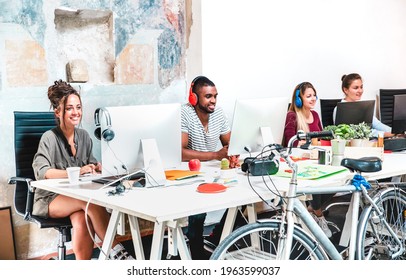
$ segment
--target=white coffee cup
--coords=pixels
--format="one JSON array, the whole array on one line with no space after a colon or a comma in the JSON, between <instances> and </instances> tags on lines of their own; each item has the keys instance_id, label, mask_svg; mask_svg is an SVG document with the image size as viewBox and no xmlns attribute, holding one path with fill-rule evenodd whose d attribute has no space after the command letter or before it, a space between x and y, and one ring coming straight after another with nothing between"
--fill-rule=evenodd
<instances>
[{"instance_id":1,"label":"white coffee cup","mask_svg":"<svg viewBox=\"0 0 406 280\"><path fill-rule=\"evenodd\" d=\"M67 168L66 168L70 184L78 184L79 182L80 171L80 167L69 167Z\"/></svg>"}]
</instances>

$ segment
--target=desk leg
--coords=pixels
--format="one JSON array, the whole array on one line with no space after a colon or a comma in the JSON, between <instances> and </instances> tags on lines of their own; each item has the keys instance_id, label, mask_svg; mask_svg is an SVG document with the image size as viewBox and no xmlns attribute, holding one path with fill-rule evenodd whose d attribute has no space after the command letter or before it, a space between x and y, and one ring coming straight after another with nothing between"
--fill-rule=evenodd
<instances>
[{"instance_id":1,"label":"desk leg","mask_svg":"<svg viewBox=\"0 0 406 280\"><path fill-rule=\"evenodd\" d=\"M177 234L178 248L180 256L182 260L192 260L189 249L186 243L186 239L180 226L177 226L176 229Z\"/></svg>"},{"instance_id":2,"label":"desk leg","mask_svg":"<svg viewBox=\"0 0 406 280\"><path fill-rule=\"evenodd\" d=\"M168 227L167 232L168 256L176 256L178 253L178 236L176 230L176 226L177 222L176 221L174 222L168 222L167 225Z\"/></svg>"},{"instance_id":3,"label":"desk leg","mask_svg":"<svg viewBox=\"0 0 406 280\"><path fill-rule=\"evenodd\" d=\"M104 260L108 259L112 244L116 234L117 228L118 223L120 218L123 214L117 210L113 210L111 214L111 215L106 233L98 260Z\"/></svg>"},{"instance_id":4,"label":"desk leg","mask_svg":"<svg viewBox=\"0 0 406 280\"><path fill-rule=\"evenodd\" d=\"M140 231L139 225L137 217L129 215L128 216L129 222L132 236L134 249L135 251L136 259L139 260L145 260L145 258Z\"/></svg>"},{"instance_id":5,"label":"desk leg","mask_svg":"<svg viewBox=\"0 0 406 280\"><path fill-rule=\"evenodd\" d=\"M356 192L353 196L354 200L354 205L352 210L351 229L351 233L349 249L349 260L354 260L355 258L356 243L356 239L358 223L359 213L360 197L361 193L360 192Z\"/></svg>"},{"instance_id":6,"label":"desk leg","mask_svg":"<svg viewBox=\"0 0 406 280\"><path fill-rule=\"evenodd\" d=\"M178 255L178 251L182 260L191 260L191 256L189 250L189 249L186 243L186 239L183 233L181 225L182 225L182 222L178 220L174 220L176 221L171 221L167 222L168 230L168 254L172 256L174 256Z\"/></svg>"},{"instance_id":7,"label":"desk leg","mask_svg":"<svg viewBox=\"0 0 406 280\"><path fill-rule=\"evenodd\" d=\"M357 227L358 223L358 219L360 199L360 192L355 192L352 196L349 208L346 214L345 222L343 228L341 236L339 245L345 247L349 246L349 260L353 260L355 256L354 255Z\"/></svg>"},{"instance_id":8,"label":"desk leg","mask_svg":"<svg viewBox=\"0 0 406 280\"><path fill-rule=\"evenodd\" d=\"M255 223L257 221L257 217L255 209L255 204L251 204L247 205L247 211L248 219L249 223Z\"/></svg>"},{"instance_id":9,"label":"desk leg","mask_svg":"<svg viewBox=\"0 0 406 280\"><path fill-rule=\"evenodd\" d=\"M220 240L220 242L222 241L232 232L236 217L238 209L238 207L231 207L233 208L229 208L227 214L224 225Z\"/></svg>"},{"instance_id":10,"label":"desk leg","mask_svg":"<svg viewBox=\"0 0 406 280\"><path fill-rule=\"evenodd\" d=\"M257 221L257 217L255 209L255 204L249 204L247 206L248 222L250 223L254 223ZM259 237L256 233L255 235L251 235L251 243L254 248L260 248L260 242Z\"/></svg>"},{"instance_id":11,"label":"desk leg","mask_svg":"<svg viewBox=\"0 0 406 280\"><path fill-rule=\"evenodd\" d=\"M238 209L239 211L240 206L236 207L229 208L227 214L222 233L221 235L220 242L224 240L233 230L233 229L235 222ZM248 204L247 206L247 210L249 223L253 223L257 221L257 217L255 209L255 204Z\"/></svg>"},{"instance_id":12,"label":"desk leg","mask_svg":"<svg viewBox=\"0 0 406 280\"><path fill-rule=\"evenodd\" d=\"M165 227L166 227L166 223L162 222L161 223L155 222L154 226L153 237L151 246L151 250L150 259L153 260L161 260L162 254L163 243Z\"/></svg>"}]
</instances>

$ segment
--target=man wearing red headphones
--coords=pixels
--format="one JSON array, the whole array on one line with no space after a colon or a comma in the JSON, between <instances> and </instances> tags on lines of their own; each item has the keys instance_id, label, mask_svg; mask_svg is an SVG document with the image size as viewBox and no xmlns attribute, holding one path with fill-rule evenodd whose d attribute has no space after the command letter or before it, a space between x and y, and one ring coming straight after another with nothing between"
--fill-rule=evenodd
<instances>
[{"instance_id":1,"label":"man wearing red headphones","mask_svg":"<svg viewBox=\"0 0 406 280\"><path fill-rule=\"evenodd\" d=\"M227 158L228 146L230 138L230 127L227 119L222 109L216 106L218 93L215 84L205 76L198 76L192 81L189 93L189 103L182 105L182 120L181 124L182 136L182 160L185 161L196 158L203 161L212 160L220 160L223 158ZM223 147L217 151L219 139Z\"/></svg>"},{"instance_id":2,"label":"man wearing red headphones","mask_svg":"<svg viewBox=\"0 0 406 280\"><path fill-rule=\"evenodd\" d=\"M188 161L191 159L198 159L202 161L215 160L220 160L223 158L228 158L228 146L230 139L230 127L227 118L222 109L216 106L218 93L215 84L205 76L198 76L192 81L189 92L189 103L182 105L181 114L182 148L182 161ZM192 259L207 259L208 257L204 251L203 232L206 213L190 216L188 220L188 230L187 234L192 257ZM220 140L223 148L217 149Z\"/></svg>"}]
</instances>

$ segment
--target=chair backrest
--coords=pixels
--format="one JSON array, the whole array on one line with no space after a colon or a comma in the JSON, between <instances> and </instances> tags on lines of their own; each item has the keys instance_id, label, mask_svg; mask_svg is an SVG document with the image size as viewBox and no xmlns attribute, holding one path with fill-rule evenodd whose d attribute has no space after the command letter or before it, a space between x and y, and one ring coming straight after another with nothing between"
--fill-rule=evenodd
<instances>
[{"instance_id":1,"label":"chair backrest","mask_svg":"<svg viewBox=\"0 0 406 280\"><path fill-rule=\"evenodd\" d=\"M41 137L44 132L51 129L56 126L56 120L53 112L26 112L14 111L14 144L15 154L16 176L19 177L29 178L35 180L34 173L32 167L33 157L37 151L39 142ZM14 204L17 213L23 216L25 216L27 196L27 184L17 181L14 198Z\"/></svg>"},{"instance_id":2,"label":"chair backrest","mask_svg":"<svg viewBox=\"0 0 406 280\"><path fill-rule=\"evenodd\" d=\"M333 125L334 124L333 119L333 114L334 108L338 105L336 104L342 100L340 99L320 99L320 103L321 115L322 123L323 127L325 127L329 125Z\"/></svg>"},{"instance_id":3,"label":"chair backrest","mask_svg":"<svg viewBox=\"0 0 406 280\"><path fill-rule=\"evenodd\" d=\"M380 89L379 98L379 105L380 121L385 124L391 127L392 127L392 117L394 105L394 95L397 95L406 94L406 89Z\"/></svg>"}]
</instances>

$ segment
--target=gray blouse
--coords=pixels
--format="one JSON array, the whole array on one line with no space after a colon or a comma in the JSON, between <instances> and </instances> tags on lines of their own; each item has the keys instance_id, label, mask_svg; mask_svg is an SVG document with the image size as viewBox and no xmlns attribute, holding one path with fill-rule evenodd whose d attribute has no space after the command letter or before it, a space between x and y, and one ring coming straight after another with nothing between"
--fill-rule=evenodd
<instances>
[{"instance_id":1,"label":"gray blouse","mask_svg":"<svg viewBox=\"0 0 406 280\"><path fill-rule=\"evenodd\" d=\"M79 128L75 128L74 141L76 149L76 156L72 156L71 148L59 127L55 128L44 133L41 138L37 152L34 157L33 163L32 165L36 179L37 180L45 179L45 174L48 169L60 169L64 170L68 167L78 166L80 167L92 163L96 165L97 161L93 155L92 152L93 143L87 131ZM58 195L48 191L37 189L35 193L34 199L33 214L39 216L48 217L48 204Z\"/></svg>"}]
</instances>

